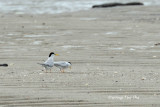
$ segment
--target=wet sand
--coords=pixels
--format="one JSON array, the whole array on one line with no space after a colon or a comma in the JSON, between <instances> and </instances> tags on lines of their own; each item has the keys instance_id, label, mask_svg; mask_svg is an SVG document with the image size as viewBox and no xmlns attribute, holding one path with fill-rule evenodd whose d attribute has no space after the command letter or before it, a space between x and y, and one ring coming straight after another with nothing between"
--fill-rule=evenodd
<instances>
[{"instance_id":1,"label":"wet sand","mask_svg":"<svg viewBox=\"0 0 160 107\"><path fill-rule=\"evenodd\" d=\"M159 43L160 29L160 7L132 6L134 7L121 7L102 9L93 9L86 11L81 11L73 13L66 13L54 15L31 15L27 14L23 15L5 14L0 14L0 63L8 63L10 67L0 67L0 105L20 107L25 106L42 106L59 107L66 106L70 107L81 106L85 107L112 106L133 106L137 107L156 106L160 106L160 65L160 45L155 46L154 44ZM61 73L58 69L54 67L51 73L45 73L40 65L36 64L47 59L48 54L52 51L61 55L55 57L55 61L63 60L72 62L72 69L65 70L65 73Z\"/></svg>"}]
</instances>

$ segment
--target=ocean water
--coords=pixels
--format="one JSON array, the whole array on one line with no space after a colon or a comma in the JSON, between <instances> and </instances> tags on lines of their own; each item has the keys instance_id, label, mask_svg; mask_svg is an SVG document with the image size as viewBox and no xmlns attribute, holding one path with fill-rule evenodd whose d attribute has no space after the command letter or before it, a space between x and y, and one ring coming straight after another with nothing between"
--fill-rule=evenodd
<instances>
[{"instance_id":1,"label":"ocean water","mask_svg":"<svg viewBox=\"0 0 160 107\"><path fill-rule=\"evenodd\" d=\"M92 5L105 3L116 2L123 2L123 3L127 2L131 2L136 1L142 2L146 5L144 6L153 5L160 5L160 0L0 0L0 13L7 13L24 14L54 14L66 12L70 12L82 10L86 10L91 8L92 6Z\"/></svg>"}]
</instances>

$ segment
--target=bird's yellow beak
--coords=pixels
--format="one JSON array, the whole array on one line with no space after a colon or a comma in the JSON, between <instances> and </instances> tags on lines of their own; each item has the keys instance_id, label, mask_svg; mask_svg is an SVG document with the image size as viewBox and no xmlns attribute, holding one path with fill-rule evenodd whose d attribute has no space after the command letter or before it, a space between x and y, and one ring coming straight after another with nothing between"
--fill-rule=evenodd
<instances>
[{"instance_id":1,"label":"bird's yellow beak","mask_svg":"<svg viewBox=\"0 0 160 107\"><path fill-rule=\"evenodd\" d=\"M55 54L55 56L59 56L59 54Z\"/></svg>"}]
</instances>

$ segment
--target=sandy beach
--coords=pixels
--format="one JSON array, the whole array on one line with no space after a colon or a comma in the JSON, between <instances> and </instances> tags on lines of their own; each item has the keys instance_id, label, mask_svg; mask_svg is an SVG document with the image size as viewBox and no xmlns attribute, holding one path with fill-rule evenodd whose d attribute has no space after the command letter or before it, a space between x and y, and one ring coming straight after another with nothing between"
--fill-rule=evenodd
<instances>
[{"instance_id":1,"label":"sandy beach","mask_svg":"<svg viewBox=\"0 0 160 107\"><path fill-rule=\"evenodd\" d=\"M133 107L160 106L160 59L160 45L155 46L156 43L159 43L160 29L160 6L129 6L127 7L121 7L102 9L91 9L87 11L81 11L70 13L64 13L52 15L50 14L35 15L27 14L21 14L17 15L12 13L6 14L0 14L0 63L6 63L10 65L7 67L0 67L0 105L4 107L20 107L24 106L31 107L35 107L39 106L44 107L60 107L64 106L71 107L97 107L101 106L105 107L114 106L131 106ZM55 57L55 61L63 60L72 62L72 69L66 69L65 73L61 73L56 67L53 68L51 73L45 73L40 65L36 64L42 62L48 58L48 54L52 51L60 55Z\"/></svg>"}]
</instances>

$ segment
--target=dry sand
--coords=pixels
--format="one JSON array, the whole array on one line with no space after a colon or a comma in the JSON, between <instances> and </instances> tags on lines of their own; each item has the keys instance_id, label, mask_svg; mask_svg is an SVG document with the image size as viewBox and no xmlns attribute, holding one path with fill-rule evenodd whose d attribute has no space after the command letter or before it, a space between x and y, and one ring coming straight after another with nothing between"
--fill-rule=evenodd
<instances>
[{"instance_id":1,"label":"dry sand","mask_svg":"<svg viewBox=\"0 0 160 107\"><path fill-rule=\"evenodd\" d=\"M73 13L69 13L54 15L27 15L1 14L0 17L0 63L8 63L10 67L0 67L0 104L5 107L12 106L18 107L27 106L57 107L64 106L72 107L77 106L93 107L104 106L140 106L160 106L160 59L160 46L156 46L153 44L160 42L160 7L146 7L136 6L134 7L121 7L102 9L93 9L86 11L81 11ZM64 74L58 71L60 70L55 67L52 69L52 73L46 73L42 70L43 68L36 63L47 59L48 54L52 51L61 55L55 57L55 61L64 60L71 61L73 65L71 70L67 69Z\"/></svg>"}]
</instances>

